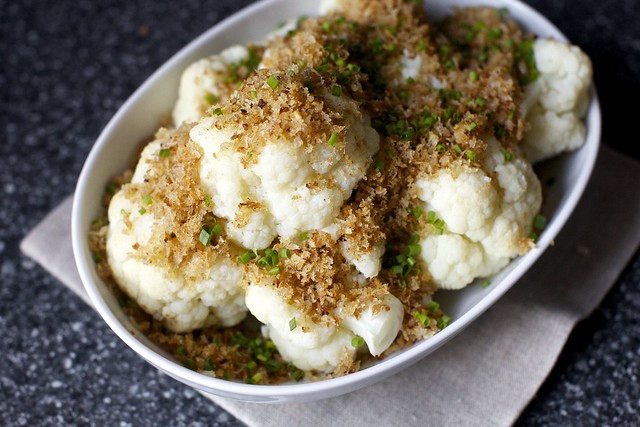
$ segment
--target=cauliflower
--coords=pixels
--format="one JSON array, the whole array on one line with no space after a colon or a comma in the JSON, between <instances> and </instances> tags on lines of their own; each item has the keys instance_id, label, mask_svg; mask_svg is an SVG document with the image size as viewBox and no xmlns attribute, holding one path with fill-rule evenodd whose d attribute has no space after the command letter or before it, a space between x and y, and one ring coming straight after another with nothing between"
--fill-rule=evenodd
<instances>
[{"instance_id":1,"label":"cauliflower","mask_svg":"<svg viewBox=\"0 0 640 427\"><path fill-rule=\"evenodd\" d=\"M359 317L349 316L342 318L339 325L321 325L313 322L309 316L284 301L273 286L252 284L248 288L246 294L246 305L254 316L265 325L265 334L274 342L284 359L292 362L301 369L325 372L335 369L345 357L354 359L357 349L351 344L356 335L363 338L371 355L379 355L391 345L401 327L404 311L402 303L391 294L387 294L383 302L388 306L390 310L381 310L374 314L372 307L368 307Z\"/></svg>"},{"instance_id":2,"label":"cauliflower","mask_svg":"<svg viewBox=\"0 0 640 427\"><path fill-rule=\"evenodd\" d=\"M249 58L249 51L245 46L237 45L228 48L216 55L201 59L190 65L183 73L180 80L178 99L173 109L173 121L176 126L188 122L197 122L211 106L220 95L218 85L225 83L228 76L228 69L231 64L237 64Z\"/></svg>"},{"instance_id":3,"label":"cauliflower","mask_svg":"<svg viewBox=\"0 0 640 427\"><path fill-rule=\"evenodd\" d=\"M227 256L213 254L209 270L202 280L193 280L187 272L178 271L166 263L147 263L140 254L148 248L154 235L164 236L170 234L165 221L141 210L140 195L132 190L145 180L165 141L158 139L147 145L143 151L131 182L114 195L108 210L109 226L106 247L108 261L114 277L122 289L140 305L144 310L163 322L170 329L177 332L185 332L214 325L234 326L244 319L247 310L244 304L244 291L239 285L244 271Z\"/></svg>"},{"instance_id":4,"label":"cauliflower","mask_svg":"<svg viewBox=\"0 0 640 427\"><path fill-rule=\"evenodd\" d=\"M410 53L405 50L400 60L401 70L403 81L410 79L415 79L418 75L422 66L422 56L418 54L414 57L410 57Z\"/></svg>"},{"instance_id":5,"label":"cauliflower","mask_svg":"<svg viewBox=\"0 0 640 427\"><path fill-rule=\"evenodd\" d=\"M352 244L348 239L340 241L341 253L347 261L351 264L366 278L371 278L376 276L379 272L382 266L382 258L386 250L384 241L379 241L368 251L363 251L362 248L354 248Z\"/></svg>"},{"instance_id":6,"label":"cauliflower","mask_svg":"<svg viewBox=\"0 0 640 427\"><path fill-rule=\"evenodd\" d=\"M529 163L521 158L506 159L499 142L493 137L489 139L482 167L461 164L442 169L429 176L422 175L417 179L418 197L423 203L423 210L445 222L440 234L432 232L421 239L422 250L421 257L435 284L444 289L459 289L472 282L475 278L494 274L506 265L510 259L524 252L529 244L528 235L532 227L533 221L541 206L541 186Z\"/></svg>"},{"instance_id":7,"label":"cauliflower","mask_svg":"<svg viewBox=\"0 0 640 427\"><path fill-rule=\"evenodd\" d=\"M286 239L297 238L301 233L316 230L335 231L335 220L343 203L350 195L357 182L363 178L379 145L379 136L371 126L369 117L361 111L353 100L343 95L336 97L321 87L316 95L307 94L298 81L293 87L271 89L262 79L260 83L265 96L277 96L269 104L293 103L295 107L287 106L287 113L291 115L291 126L299 129L299 134L293 135L286 131L274 133L273 123L260 114L259 122L251 126L251 137L245 136L247 129L233 125L218 125L225 117L215 114L202 120L191 132L191 138L202 147L205 155L199 170L203 187L212 195L215 215L228 220L226 231L232 240L249 250L268 247L276 236ZM310 135L318 135L318 130L310 127L316 120L303 104L297 104L299 97L310 97L305 101L324 109L315 111L318 121L328 117L335 130L318 143L312 143ZM238 144L246 144L250 149L238 148Z\"/></svg>"},{"instance_id":8,"label":"cauliflower","mask_svg":"<svg viewBox=\"0 0 640 427\"><path fill-rule=\"evenodd\" d=\"M342 10L343 5L341 0L322 0L319 6L318 10L318 14L322 16L323 15L327 15L331 13L343 11Z\"/></svg>"},{"instance_id":9,"label":"cauliflower","mask_svg":"<svg viewBox=\"0 0 640 427\"><path fill-rule=\"evenodd\" d=\"M567 151L573 150L581 146L585 140L585 127L583 120L588 104L588 90L592 76L592 67L588 56L577 47L556 40L546 39L537 39L533 45L533 53L539 74L538 78L527 86L522 109L525 117L530 124L523 141L523 148L530 161L534 163Z\"/></svg>"}]
</instances>

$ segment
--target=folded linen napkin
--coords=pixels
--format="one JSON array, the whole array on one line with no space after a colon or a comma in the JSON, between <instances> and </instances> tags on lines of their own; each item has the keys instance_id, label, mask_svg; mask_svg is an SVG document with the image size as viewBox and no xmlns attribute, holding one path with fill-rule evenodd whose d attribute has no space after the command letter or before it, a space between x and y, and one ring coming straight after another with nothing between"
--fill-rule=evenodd
<instances>
[{"instance_id":1,"label":"folded linen napkin","mask_svg":"<svg viewBox=\"0 0 640 427\"><path fill-rule=\"evenodd\" d=\"M367 426L376 425L505 426L514 422L548 375L575 324L595 309L636 250L640 241L640 164L605 147L601 151L593 176L579 205L556 241L525 276L507 294L472 325L442 348L406 370L380 383L344 396L307 404L262 405L238 402L204 394L209 398L249 426L324 425ZM71 198L68 198L36 227L22 242L21 249L89 303L74 265L70 235Z\"/></svg>"}]
</instances>

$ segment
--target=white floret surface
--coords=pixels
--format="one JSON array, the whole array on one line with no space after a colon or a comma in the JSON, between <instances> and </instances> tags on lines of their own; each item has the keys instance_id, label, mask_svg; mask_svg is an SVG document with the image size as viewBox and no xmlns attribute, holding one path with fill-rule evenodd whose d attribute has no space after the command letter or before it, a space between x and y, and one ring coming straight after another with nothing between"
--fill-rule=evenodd
<instances>
[{"instance_id":1,"label":"white floret surface","mask_svg":"<svg viewBox=\"0 0 640 427\"><path fill-rule=\"evenodd\" d=\"M362 251L357 248L353 248L349 241L342 241L340 244L341 253L348 262L356 267L357 270L366 278L371 278L377 276L381 269L382 265L382 258L386 250L384 241L377 242L375 246L368 251Z\"/></svg>"},{"instance_id":2,"label":"white floret surface","mask_svg":"<svg viewBox=\"0 0 640 427\"><path fill-rule=\"evenodd\" d=\"M226 257L216 258L206 279L196 282L187 279L167 265L149 265L135 255L134 245L144 246L153 234L166 232L161 220L156 219L150 213L139 214L140 200L130 200L122 190L114 195L108 210L109 226L106 249L108 258L114 277L122 289L144 309L170 329L176 332L185 332L214 325L227 326L234 326L244 319L247 311L244 302L244 291L239 285L243 273L241 268ZM153 141L144 149L138 166L133 176L132 183L140 183L148 167L148 160L153 156L157 156L161 147L159 141ZM131 229L126 225L125 214L131 223Z\"/></svg>"},{"instance_id":3,"label":"white floret surface","mask_svg":"<svg viewBox=\"0 0 640 427\"><path fill-rule=\"evenodd\" d=\"M185 69L180 80L178 98L173 111L173 122L177 126L183 123L197 122L211 105L207 99L209 95L219 96L218 84L225 82L229 65L246 60L249 56L249 51L245 46L238 45L227 48L218 54L198 60Z\"/></svg>"},{"instance_id":4,"label":"white floret surface","mask_svg":"<svg viewBox=\"0 0 640 427\"><path fill-rule=\"evenodd\" d=\"M390 310L382 310L374 315L372 309L368 309L357 318L345 315L339 326L331 325L321 325L314 323L310 317L286 302L272 286L252 284L247 289L245 302L252 314L265 325L265 333L274 343L284 359L293 363L300 369L327 372L336 368L345 356L354 358L358 350L352 346L352 339L357 335L363 337L371 354L379 355L391 345L401 327L404 310L400 301L391 294L386 295L384 302L389 306ZM295 319L296 327L291 330L290 319Z\"/></svg>"},{"instance_id":5,"label":"white floret surface","mask_svg":"<svg viewBox=\"0 0 640 427\"><path fill-rule=\"evenodd\" d=\"M322 0L319 5L318 12L319 15L327 15L334 12L338 12L342 10L343 5L341 0Z\"/></svg>"},{"instance_id":6,"label":"white floret surface","mask_svg":"<svg viewBox=\"0 0 640 427\"><path fill-rule=\"evenodd\" d=\"M499 142L490 137L484 160L481 167L462 164L440 170L430 176L422 175L417 180L418 196L425 212L432 211L445 222L443 234L428 233L422 237L420 244L422 248L421 257L435 284L441 289L461 289L478 277L485 277L496 273L521 251L522 243L530 231L534 217L539 211L542 199L540 184L530 164L525 160L517 157L510 161L506 160Z\"/></svg>"},{"instance_id":7,"label":"white floret surface","mask_svg":"<svg viewBox=\"0 0 640 427\"><path fill-rule=\"evenodd\" d=\"M277 235L285 239L294 238L303 232L335 229L335 224L340 208L358 182L364 177L372 158L379 146L379 136L371 126L367 115L354 114L352 101L345 98L324 94L324 100L333 109L342 113L347 122L346 129L343 133L346 144L345 150L339 150L327 144L314 145L310 151L306 144L298 144L265 134L263 148L255 154L255 162L246 166L241 163L243 154L233 151L229 142L234 134L234 129L217 130L214 126L215 117L207 117L191 130L191 139L202 147L204 155L200 168L201 181L205 191L212 195L215 215L228 220L226 228L229 237L238 244L248 249L261 249L269 246ZM260 203L261 209L246 209L248 203Z\"/></svg>"},{"instance_id":8,"label":"white floret surface","mask_svg":"<svg viewBox=\"0 0 640 427\"><path fill-rule=\"evenodd\" d=\"M422 58L419 53L415 57L411 57L409 51L404 51L400 59L401 73L403 80L412 79L416 79L420 71L422 64Z\"/></svg>"},{"instance_id":9,"label":"white floret surface","mask_svg":"<svg viewBox=\"0 0 640 427\"><path fill-rule=\"evenodd\" d=\"M577 149L584 143L586 132L583 120L588 104L588 91L592 78L592 67L588 56L577 47L560 41L549 39L539 39L534 42L533 48L536 65L540 74L538 78L527 86L523 103L523 114L530 124L523 141L523 147L530 161L534 163L554 156L566 151Z\"/></svg>"}]
</instances>

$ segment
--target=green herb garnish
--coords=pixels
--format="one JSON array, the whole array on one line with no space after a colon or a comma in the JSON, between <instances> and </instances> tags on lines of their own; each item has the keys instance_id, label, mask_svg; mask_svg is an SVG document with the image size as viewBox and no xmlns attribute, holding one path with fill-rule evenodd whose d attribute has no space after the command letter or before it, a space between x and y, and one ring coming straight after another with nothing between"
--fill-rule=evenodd
<instances>
[{"instance_id":1,"label":"green herb garnish","mask_svg":"<svg viewBox=\"0 0 640 427\"><path fill-rule=\"evenodd\" d=\"M360 336L357 335L352 339L351 344L354 348L358 348L365 344L365 339Z\"/></svg>"},{"instance_id":2,"label":"green herb garnish","mask_svg":"<svg viewBox=\"0 0 640 427\"><path fill-rule=\"evenodd\" d=\"M279 82L278 78L272 75L267 79L267 83L268 85L271 89L275 89L278 87L279 83Z\"/></svg>"}]
</instances>

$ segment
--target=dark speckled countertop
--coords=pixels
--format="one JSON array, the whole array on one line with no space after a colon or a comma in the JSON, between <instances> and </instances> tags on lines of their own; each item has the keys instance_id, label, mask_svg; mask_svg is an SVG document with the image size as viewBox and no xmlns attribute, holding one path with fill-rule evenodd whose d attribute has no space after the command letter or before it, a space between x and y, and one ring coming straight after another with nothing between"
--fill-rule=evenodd
<instances>
[{"instance_id":1,"label":"dark speckled countertop","mask_svg":"<svg viewBox=\"0 0 640 427\"><path fill-rule=\"evenodd\" d=\"M137 86L176 51L212 25L251 2L247 0L122 1L56 0L0 0L0 332L0 423L6 425L190 425L240 425L238 421L189 388L161 374L126 347L108 328L97 314L33 262L20 254L18 246L22 237L55 206L73 192L82 164L101 129ZM576 328L552 373L517 424L524 426L591 425L637 425L640 412L640 258L638 253L599 308ZM640 0L528 0L592 57L604 114L604 143L639 159L637 139L638 107L624 108L622 100L640 100Z\"/></svg>"}]
</instances>

